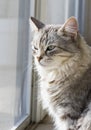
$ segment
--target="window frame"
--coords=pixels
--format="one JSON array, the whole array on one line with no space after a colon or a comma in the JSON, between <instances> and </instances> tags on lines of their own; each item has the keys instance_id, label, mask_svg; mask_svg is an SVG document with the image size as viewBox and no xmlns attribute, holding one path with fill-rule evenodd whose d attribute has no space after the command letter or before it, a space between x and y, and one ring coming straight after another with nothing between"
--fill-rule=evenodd
<instances>
[{"instance_id":1,"label":"window frame","mask_svg":"<svg viewBox=\"0 0 91 130\"><path fill-rule=\"evenodd\" d=\"M33 87L32 92L33 92L32 103L32 121L36 123L40 122L45 116L46 115L46 111L42 109L42 107L41 103L37 100L35 99L38 99L38 95L40 90L38 84L38 76L36 71L34 69L33 72L32 76L33 78L32 83ZM36 0L38 1L34 2L35 4L35 12L33 16L39 20L44 21L46 24L45 18L46 20L46 9L47 1L40 0Z\"/></svg>"}]
</instances>

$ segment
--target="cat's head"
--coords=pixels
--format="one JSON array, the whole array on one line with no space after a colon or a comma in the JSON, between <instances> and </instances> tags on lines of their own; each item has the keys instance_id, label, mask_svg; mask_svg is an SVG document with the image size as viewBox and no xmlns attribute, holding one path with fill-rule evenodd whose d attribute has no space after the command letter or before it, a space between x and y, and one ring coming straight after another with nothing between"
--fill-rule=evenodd
<instances>
[{"instance_id":1,"label":"cat's head","mask_svg":"<svg viewBox=\"0 0 91 130\"><path fill-rule=\"evenodd\" d=\"M46 68L48 69L60 67L65 63L71 58L79 52L78 39L78 25L77 20L73 17L69 18L63 25L46 25L32 17L31 18L30 22L31 24L31 28L34 33L32 44L32 48L34 59L35 57L36 65L40 65L38 66Z\"/></svg>"}]
</instances>

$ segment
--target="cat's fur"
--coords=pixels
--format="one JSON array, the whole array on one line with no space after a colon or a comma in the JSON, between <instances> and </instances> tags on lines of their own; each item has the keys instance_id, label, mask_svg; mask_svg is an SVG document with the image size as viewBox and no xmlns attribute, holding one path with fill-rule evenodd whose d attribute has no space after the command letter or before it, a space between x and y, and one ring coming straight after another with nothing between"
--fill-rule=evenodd
<instances>
[{"instance_id":1,"label":"cat's fur","mask_svg":"<svg viewBox=\"0 0 91 130\"><path fill-rule=\"evenodd\" d=\"M78 30L78 25L77 20L73 17L69 18L63 25L45 25L34 18L32 16L31 21L31 25L33 32L34 30L34 35L32 43L33 55L34 55L36 67L41 78L40 83L40 92L42 103L44 108L48 110L49 114L53 117L57 130L91 130L91 50L90 46L88 46L84 39L80 34Z\"/></svg>"}]
</instances>

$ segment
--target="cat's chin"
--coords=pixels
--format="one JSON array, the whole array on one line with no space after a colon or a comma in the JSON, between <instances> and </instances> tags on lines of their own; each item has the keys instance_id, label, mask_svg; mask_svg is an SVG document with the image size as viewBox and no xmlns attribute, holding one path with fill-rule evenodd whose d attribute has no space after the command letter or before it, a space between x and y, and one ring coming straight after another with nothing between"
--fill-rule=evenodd
<instances>
[{"instance_id":1,"label":"cat's chin","mask_svg":"<svg viewBox=\"0 0 91 130\"><path fill-rule=\"evenodd\" d=\"M38 65L42 67L49 67L51 65L45 62L40 62L42 61L36 63L38 64Z\"/></svg>"},{"instance_id":2,"label":"cat's chin","mask_svg":"<svg viewBox=\"0 0 91 130\"><path fill-rule=\"evenodd\" d=\"M41 69L47 71L51 71L59 68L59 67L48 64L39 63L38 67L39 65Z\"/></svg>"},{"instance_id":3,"label":"cat's chin","mask_svg":"<svg viewBox=\"0 0 91 130\"><path fill-rule=\"evenodd\" d=\"M47 67L48 65L49 64L44 64L39 62L39 65L42 67Z\"/></svg>"},{"instance_id":4,"label":"cat's chin","mask_svg":"<svg viewBox=\"0 0 91 130\"><path fill-rule=\"evenodd\" d=\"M44 68L49 69L53 66L48 64L44 63L46 64L42 63L38 63L40 67Z\"/></svg>"}]
</instances>

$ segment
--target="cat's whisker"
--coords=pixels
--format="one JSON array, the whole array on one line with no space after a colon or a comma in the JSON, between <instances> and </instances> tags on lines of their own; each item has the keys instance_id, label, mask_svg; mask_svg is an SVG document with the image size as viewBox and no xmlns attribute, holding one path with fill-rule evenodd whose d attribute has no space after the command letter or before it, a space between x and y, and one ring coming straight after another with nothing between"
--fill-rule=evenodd
<instances>
[{"instance_id":1,"label":"cat's whisker","mask_svg":"<svg viewBox=\"0 0 91 130\"><path fill-rule=\"evenodd\" d=\"M25 70L24 68L23 73L27 71L37 70L37 69L34 63L31 64L33 65L27 65L27 67L25 67Z\"/></svg>"}]
</instances>

